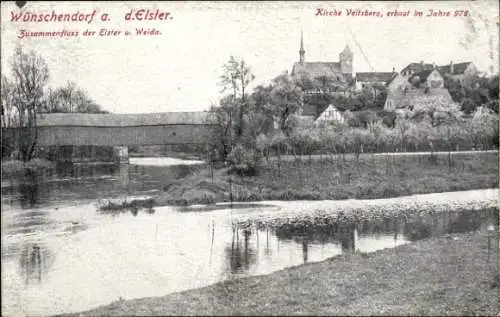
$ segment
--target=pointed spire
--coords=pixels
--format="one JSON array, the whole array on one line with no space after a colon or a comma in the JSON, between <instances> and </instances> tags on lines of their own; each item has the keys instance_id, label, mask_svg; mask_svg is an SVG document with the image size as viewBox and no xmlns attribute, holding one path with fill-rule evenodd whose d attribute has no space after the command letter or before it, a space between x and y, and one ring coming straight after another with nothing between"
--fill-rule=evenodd
<instances>
[{"instance_id":1,"label":"pointed spire","mask_svg":"<svg viewBox=\"0 0 500 317\"><path fill-rule=\"evenodd\" d=\"M300 47L300 51L304 52L305 50L304 51L303 38L303 32L301 29L301 38Z\"/></svg>"},{"instance_id":2,"label":"pointed spire","mask_svg":"<svg viewBox=\"0 0 500 317\"><path fill-rule=\"evenodd\" d=\"M305 60L305 52L303 42L303 32L301 29L301 39L300 43L299 58L300 64L303 64Z\"/></svg>"}]
</instances>

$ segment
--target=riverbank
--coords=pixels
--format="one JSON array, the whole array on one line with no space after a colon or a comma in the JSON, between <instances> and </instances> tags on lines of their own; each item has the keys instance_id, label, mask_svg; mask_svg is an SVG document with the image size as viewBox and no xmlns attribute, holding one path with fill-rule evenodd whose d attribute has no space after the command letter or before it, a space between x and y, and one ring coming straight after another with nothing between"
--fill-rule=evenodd
<instances>
[{"instance_id":1,"label":"riverbank","mask_svg":"<svg viewBox=\"0 0 500 317\"><path fill-rule=\"evenodd\" d=\"M443 236L366 254L345 255L320 262L301 265L263 276L257 276L228 281L202 288L160 297L118 301L95 309L65 316L168 315L296 315L301 314L320 315L496 315L500 313L498 293L500 287L499 254L498 243L495 251L488 249L488 232L473 233Z\"/></svg>"},{"instance_id":2,"label":"riverbank","mask_svg":"<svg viewBox=\"0 0 500 317\"><path fill-rule=\"evenodd\" d=\"M36 158L27 162L23 162L19 160L12 160L2 161L1 166L2 179L16 177L21 177L25 175L29 172L35 174L41 174L54 168L56 164L52 162L45 159Z\"/></svg>"},{"instance_id":3,"label":"riverbank","mask_svg":"<svg viewBox=\"0 0 500 317\"><path fill-rule=\"evenodd\" d=\"M419 194L491 188L497 188L499 183L498 170L498 153L487 152L485 153L466 153L447 156L443 155L380 156L374 155L364 155L356 159L354 156L308 160L284 161L279 163L273 160L262 163L259 175L242 177L228 174L228 168L210 170L207 166L184 178L165 185L162 193L155 198L155 205L177 205L210 204L218 202L241 201L286 200L330 200L387 198Z\"/></svg>"}]
</instances>

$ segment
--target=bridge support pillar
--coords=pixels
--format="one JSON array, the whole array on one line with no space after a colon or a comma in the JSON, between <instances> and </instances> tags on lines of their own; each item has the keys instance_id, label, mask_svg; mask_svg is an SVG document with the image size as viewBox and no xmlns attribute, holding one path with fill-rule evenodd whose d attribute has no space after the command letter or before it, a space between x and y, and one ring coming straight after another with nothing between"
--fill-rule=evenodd
<instances>
[{"instance_id":1,"label":"bridge support pillar","mask_svg":"<svg viewBox=\"0 0 500 317\"><path fill-rule=\"evenodd\" d=\"M128 147L126 146L116 146L114 147L115 153L116 155L120 164L129 164L129 160Z\"/></svg>"}]
</instances>

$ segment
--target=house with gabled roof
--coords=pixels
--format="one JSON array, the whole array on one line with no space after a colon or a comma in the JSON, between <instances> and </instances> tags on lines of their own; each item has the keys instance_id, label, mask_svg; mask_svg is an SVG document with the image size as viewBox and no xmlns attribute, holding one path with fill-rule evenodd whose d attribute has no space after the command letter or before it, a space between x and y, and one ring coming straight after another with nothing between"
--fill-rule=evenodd
<instances>
[{"instance_id":1,"label":"house with gabled roof","mask_svg":"<svg viewBox=\"0 0 500 317\"><path fill-rule=\"evenodd\" d=\"M419 105L429 102L452 103L452 99L448 91L444 86L444 80L436 66L435 68L422 67L420 71L411 73L406 76L400 74L391 80L388 86L387 96L384 108L387 112L403 108L418 108Z\"/></svg>"},{"instance_id":2,"label":"house with gabled roof","mask_svg":"<svg viewBox=\"0 0 500 317\"><path fill-rule=\"evenodd\" d=\"M344 124L346 120L343 113L339 111L336 107L331 104L318 116L319 117L315 120L314 121L314 125L331 124L340 124L338 125Z\"/></svg>"},{"instance_id":3,"label":"house with gabled roof","mask_svg":"<svg viewBox=\"0 0 500 317\"><path fill-rule=\"evenodd\" d=\"M450 64L442 66L438 66L440 73L444 76L448 76L458 81L463 82L465 78L473 76L479 72L473 62L466 62L458 63L454 64L453 61L450 61Z\"/></svg>"},{"instance_id":4,"label":"house with gabled roof","mask_svg":"<svg viewBox=\"0 0 500 317\"><path fill-rule=\"evenodd\" d=\"M422 72L415 73L408 78L408 81L412 84L417 81L419 83L417 84L423 88L444 88L444 79L441 75L437 68L426 70L420 71Z\"/></svg>"},{"instance_id":5,"label":"house with gabled roof","mask_svg":"<svg viewBox=\"0 0 500 317\"><path fill-rule=\"evenodd\" d=\"M409 64L404 68L400 71L400 74L407 77L413 75L414 73L418 73L421 72L425 70L430 70L434 69L435 65L434 64L424 63L424 61L420 61L420 63L411 63Z\"/></svg>"}]
</instances>

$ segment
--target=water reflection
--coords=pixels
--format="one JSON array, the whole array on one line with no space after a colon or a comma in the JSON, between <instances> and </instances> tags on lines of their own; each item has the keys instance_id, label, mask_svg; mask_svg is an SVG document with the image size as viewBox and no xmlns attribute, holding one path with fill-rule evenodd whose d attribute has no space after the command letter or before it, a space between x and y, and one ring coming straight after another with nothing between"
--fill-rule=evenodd
<instances>
[{"instance_id":1,"label":"water reflection","mask_svg":"<svg viewBox=\"0 0 500 317\"><path fill-rule=\"evenodd\" d=\"M158 193L175 180L184 177L197 167L193 166L149 166L104 164L77 164L70 162L59 162L56 166L55 173L46 175L28 174L21 178L2 180L2 199L3 203L19 204L21 208L27 209L36 206L44 206L54 204L54 202L107 198L140 193Z\"/></svg>"},{"instance_id":2,"label":"water reflection","mask_svg":"<svg viewBox=\"0 0 500 317\"><path fill-rule=\"evenodd\" d=\"M266 223L241 226L232 225L230 210L219 210L211 212L180 212L164 207L159 213L149 208L136 208L113 214L91 212L87 214L96 220L78 221L72 214L85 211L76 206L49 212L32 210L19 213L24 215L13 219L16 226L23 222L29 227L27 218L40 219L46 218L53 223L67 216L61 228L90 224L88 228L69 234L52 237L50 249L57 250L57 257L51 257L54 264L50 265L49 247L42 238L17 237L7 235L7 248L2 243L2 260L8 264L11 258L20 262L14 267L7 265L8 276L18 276L22 284L37 284L36 301L30 301L26 296L22 302L31 315L47 315L90 308L111 302L119 297L132 298L163 295L238 277L267 273L308 262L320 261L330 257L353 252L370 252L403 244L417 238L464 230L472 230L498 222L498 210L493 209L474 212L452 212L393 219L386 218L366 220L356 222L340 221L330 218L313 221L292 220L276 225L270 220ZM18 290L19 285L4 279L6 289L13 294L22 294L27 290ZM15 298L6 304L11 307L17 303ZM57 303L50 300L53 294L57 295ZM19 251L12 249L12 245L18 245ZM47 238L45 233L36 236Z\"/></svg>"},{"instance_id":3,"label":"water reflection","mask_svg":"<svg viewBox=\"0 0 500 317\"><path fill-rule=\"evenodd\" d=\"M356 249L355 239L357 232L357 224L353 222L343 223L338 223L334 222L330 223L313 224L309 222L305 223L289 223L278 226L275 230L276 236L281 240L292 240L302 245L302 250L304 262L307 262L308 256L309 244L313 243L320 244L332 243L340 245L343 253L353 253Z\"/></svg>"},{"instance_id":4,"label":"water reflection","mask_svg":"<svg viewBox=\"0 0 500 317\"><path fill-rule=\"evenodd\" d=\"M226 259L229 263L229 268L231 273L237 275L245 272L249 270L251 266L256 263L257 257L256 251L250 246L250 242L252 235L252 231L249 227L248 229L238 230L234 230L233 232L231 244L225 248ZM242 236L243 241L240 240L240 232Z\"/></svg>"},{"instance_id":5,"label":"water reflection","mask_svg":"<svg viewBox=\"0 0 500 317\"><path fill-rule=\"evenodd\" d=\"M42 257L39 245L35 244L31 245L26 245L21 255L20 261L20 265L24 272L26 277L25 281L26 285L29 284L30 280L34 280L41 283L42 277Z\"/></svg>"},{"instance_id":6,"label":"water reflection","mask_svg":"<svg viewBox=\"0 0 500 317\"><path fill-rule=\"evenodd\" d=\"M31 208L35 206L38 201L40 196L39 189L39 185L34 180L33 182L20 184L19 187L19 200L22 208Z\"/></svg>"},{"instance_id":7,"label":"water reflection","mask_svg":"<svg viewBox=\"0 0 500 317\"><path fill-rule=\"evenodd\" d=\"M44 275L47 271L51 264L53 259L51 254L45 246L38 243L28 243L23 246L19 259L19 264L24 280L25 285L33 284L37 284L41 283Z\"/></svg>"},{"instance_id":8,"label":"water reflection","mask_svg":"<svg viewBox=\"0 0 500 317\"><path fill-rule=\"evenodd\" d=\"M219 205L212 209L191 207L177 209L166 207L139 206L108 213L97 211L95 204L99 199L119 197L124 195L149 196L149 191L161 190L175 179L188 172L185 168L131 165L127 167L71 167L71 175L60 175L42 182L34 181L2 189L2 194L7 194L24 207L6 204L3 197L2 224L2 285L7 296L2 308L3 314L14 315L23 310L30 315L47 315L82 310L109 303L121 297L129 299L148 296L160 296L237 277L269 273L302 263L318 261L345 253L368 252L392 247L430 236L478 229L498 222L498 209L469 212L449 212L394 218L387 217L354 221L340 221L327 217L305 221L295 218L285 221L274 222L279 214L297 210L294 203L273 206L262 204L235 205L234 209ZM248 213L263 214L263 221L243 226L232 226L232 220Z\"/></svg>"},{"instance_id":9,"label":"water reflection","mask_svg":"<svg viewBox=\"0 0 500 317\"><path fill-rule=\"evenodd\" d=\"M498 210L493 208L479 211L450 211L433 214L415 215L408 218L404 217L386 217L347 222L333 222L329 219L323 219L314 221L294 220L277 225L269 224L279 241L293 241L301 245L302 257L304 262L308 261L308 254L311 245L318 244L322 245L329 244L335 244L340 245L342 253L367 252L373 250L372 246L378 243L380 248L387 247L392 247L407 241L415 241L444 234L461 233L478 230L499 222ZM389 246L389 239L394 242ZM368 244L365 243L368 238Z\"/></svg>"}]
</instances>

